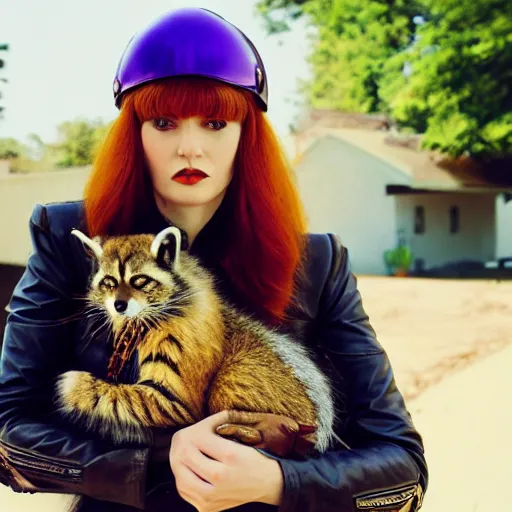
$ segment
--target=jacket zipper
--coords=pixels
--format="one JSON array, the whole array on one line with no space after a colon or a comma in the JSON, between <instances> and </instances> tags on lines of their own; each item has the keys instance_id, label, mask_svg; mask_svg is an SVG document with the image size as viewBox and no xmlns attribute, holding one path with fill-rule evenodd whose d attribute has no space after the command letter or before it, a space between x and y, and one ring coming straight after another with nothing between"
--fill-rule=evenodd
<instances>
[{"instance_id":1,"label":"jacket zipper","mask_svg":"<svg viewBox=\"0 0 512 512\"><path fill-rule=\"evenodd\" d=\"M15 468L20 470L24 469L41 474L51 474L53 477L68 480L75 482L82 479L83 470L75 465L63 463L62 461L57 462L53 461L47 461L40 457L35 457L17 450L13 450L11 447L0 441L8 462Z\"/></svg>"},{"instance_id":2,"label":"jacket zipper","mask_svg":"<svg viewBox=\"0 0 512 512\"><path fill-rule=\"evenodd\" d=\"M366 510L370 511L377 510L395 510L399 507L403 506L409 501L415 498L418 493L418 487L416 483L396 488L384 490L380 492L365 493L364 495L360 495L355 498L357 510Z\"/></svg>"}]
</instances>

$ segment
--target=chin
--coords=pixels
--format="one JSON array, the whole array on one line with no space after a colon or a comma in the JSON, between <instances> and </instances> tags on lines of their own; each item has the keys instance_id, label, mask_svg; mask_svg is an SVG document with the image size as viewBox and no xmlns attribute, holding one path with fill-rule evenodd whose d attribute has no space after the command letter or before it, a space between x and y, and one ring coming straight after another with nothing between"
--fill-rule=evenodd
<instances>
[{"instance_id":1,"label":"chin","mask_svg":"<svg viewBox=\"0 0 512 512\"><path fill-rule=\"evenodd\" d=\"M165 200L165 201L177 206L188 207L194 207L203 206L219 199L219 197L221 201L225 194L225 190L219 191L211 191L201 190L194 186L187 190L179 191L175 190L162 196Z\"/></svg>"}]
</instances>

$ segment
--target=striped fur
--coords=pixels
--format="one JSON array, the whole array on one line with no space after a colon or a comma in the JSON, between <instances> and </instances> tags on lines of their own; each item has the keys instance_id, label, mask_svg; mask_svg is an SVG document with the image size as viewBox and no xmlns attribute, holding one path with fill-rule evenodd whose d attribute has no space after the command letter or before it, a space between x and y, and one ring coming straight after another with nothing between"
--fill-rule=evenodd
<instances>
[{"instance_id":1,"label":"striped fur","mask_svg":"<svg viewBox=\"0 0 512 512\"><path fill-rule=\"evenodd\" d=\"M333 438L334 407L329 382L312 361L304 347L287 336L270 329L227 304L216 291L213 277L192 257L184 253L178 257L160 252L157 258L151 247L154 237L150 235L133 235L106 239L99 253L99 269L93 277L88 297L91 306L105 311L114 333L118 333L130 322L141 323L150 329L137 347L139 376L135 384L117 384L98 379L87 372L70 371L60 376L56 392L61 412L71 420L117 443L128 441L147 441L150 427L166 427L192 424L213 413L229 409L282 414L304 423L317 425L316 448L322 451L328 448ZM124 301L128 306L124 313L116 312L115 301Z\"/></svg>"}]
</instances>

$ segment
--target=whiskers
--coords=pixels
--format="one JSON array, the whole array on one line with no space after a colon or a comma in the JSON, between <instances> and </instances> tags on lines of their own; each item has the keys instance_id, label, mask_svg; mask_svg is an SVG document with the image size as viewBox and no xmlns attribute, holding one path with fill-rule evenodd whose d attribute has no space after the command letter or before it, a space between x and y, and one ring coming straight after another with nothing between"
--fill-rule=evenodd
<instances>
[{"instance_id":1,"label":"whiskers","mask_svg":"<svg viewBox=\"0 0 512 512\"><path fill-rule=\"evenodd\" d=\"M111 317L104 311L100 312L102 314L96 313L96 317L90 325L91 327L88 331L92 331L88 336L89 339L82 349L82 351L93 341L97 338L100 333L107 332L110 336L113 331L113 322ZM94 328L94 331L91 329Z\"/></svg>"},{"instance_id":2,"label":"whiskers","mask_svg":"<svg viewBox=\"0 0 512 512\"><path fill-rule=\"evenodd\" d=\"M96 340L100 337L99 334L107 332L107 337L112 334L113 322L111 317L104 308L95 303L91 302L89 298L85 298L86 305L80 314L83 318L88 320L86 332L87 341L81 349L80 354L88 347L91 342ZM101 337L101 341L105 341L105 337Z\"/></svg>"},{"instance_id":3,"label":"whiskers","mask_svg":"<svg viewBox=\"0 0 512 512\"><path fill-rule=\"evenodd\" d=\"M80 296L74 296L70 299L77 301L81 301L85 304L72 314L66 317L59 318L51 322L52 324L57 325L62 325L83 319L85 317L92 318L106 315L102 308L99 307L95 304L91 303L88 297Z\"/></svg>"},{"instance_id":4,"label":"whiskers","mask_svg":"<svg viewBox=\"0 0 512 512\"><path fill-rule=\"evenodd\" d=\"M93 340L108 343L109 339L115 344L117 339L129 330L136 332L146 332L160 329L173 318L185 316L187 310L193 303L195 292L188 288L175 293L166 303L147 303L136 317L127 320L121 325L114 329L114 319L104 306L90 300L89 296L76 296L71 298L82 303L77 312L67 317L58 320L58 324L64 324L69 322L85 320L81 325L85 325L85 332L82 338L86 340L78 353L84 352Z\"/></svg>"},{"instance_id":5,"label":"whiskers","mask_svg":"<svg viewBox=\"0 0 512 512\"><path fill-rule=\"evenodd\" d=\"M139 315L138 314L137 320L149 330L153 329L157 329L161 328L163 323L164 323L168 320L168 316L163 313L162 309L162 305L153 304L149 304L144 307Z\"/></svg>"},{"instance_id":6,"label":"whiskers","mask_svg":"<svg viewBox=\"0 0 512 512\"><path fill-rule=\"evenodd\" d=\"M97 338L100 333L105 332L111 332L112 326L112 320L104 308L95 303L91 302L87 296L73 296L71 300L83 302L77 308L75 312L68 316L49 321L47 322L53 325L61 326L75 322L80 328L85 329L85 333L80 337L88 341L80 348L79 353L82 353L89 345L93 341Z\"/></svg>"},{"instance_id":7,"label":"whiskers","mask_svg":"<svg viewBox=\"0 0 512 512\"><path fill-rule=\"evenodd\" d=\"M180 291L174 295L165 303L160 305L160 310L164 315L171 316L177 316L182 317L185 313L187 308L191 306L197 293L189 289L185 289L187 290Z\"/></svg>"},{"instance_id":8,"label":"whiskers","mask_svg":"<svg viewBox=\"0 0 512 512\"><path fill-rule=\"evenodd\" d=\"M146 304L138 316L138 320L144 324L149 329L157 329L161 327L163 323L167 322L173 317L182 317L186 314L186 309L191 306L194 295L192 291L188 290L174 295L171 299L164 303L150 303Z\"/></svg>"}]
</instances>

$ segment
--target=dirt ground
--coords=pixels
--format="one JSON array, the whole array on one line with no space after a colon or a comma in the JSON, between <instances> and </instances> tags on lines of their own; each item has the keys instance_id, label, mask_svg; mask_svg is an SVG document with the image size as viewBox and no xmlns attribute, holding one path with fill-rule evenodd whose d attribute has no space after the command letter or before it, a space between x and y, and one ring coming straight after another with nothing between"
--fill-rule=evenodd
<instances>
[{"instance_id":1,"label":"dirt ground","mask_svg":"<svg viewBox=\"0 0 512 512\"><path fill-rule=\"evenodd\" d=\"M512 344L487 357L480 358L470 365L447 376L439 383L430 387L408 406L414 422L423 439L429 472L429 484L421 512L482 512L506 510L512 508L503 504L503 494L500 490L509 489L512 472L512 445L508 440L512 431L512 410L509 406L512 386Z\"/></svg>"},{"instance_id":2,"label":"dirt ground","mask_svg":"<svg viewBox=\"0 0 512 512\"><path fill-rule=\"evenodd\" d=\"M376 277L372 276L358 276L358 285L366 311L381 343L389 355L398 386L407 400L412 400L427 388L438 382L445 376L481 357L494 353L512 342L512 281L456 280Z\"/></svg>"},{"instance_id":3,"label":"dirt ground","mask_svg":"<svg viewBox=\"0 0 512 512\"><path fill-rule=\"evenodd\" d=\"M511 382L507 368L497 368L495 362L507 364L502 355L508 354L511 360L510 346L500 354L496 353L512 343L512 282L413 279L359 276L358 283L364 305L380 341L390 357L397 383L407 400L409 409L425 437L428 458L433 476L424 511L446 512L456 510L487 510L489 486L477 488L478 480L464 476L467 471L473 472L465 457L469 442L460 436L468 422L479 431L477 438L483 439L496 436L497 425L510 425L493 416L501 414L499 407L490 408L483 418L466 417L473 408L468 405L477 393L469 388L472 381L482 393L483 387L473 380L494 382L495 373L498 377L495 388L496 400L503 400L502 395L507 388L502 382ZM54 495L19 495L0 485L0 510L5 512L37 510L41 512L58 512L66 510L66 497ZM472 459L472 464L486 468L503 450L496 445L493 452L486 450L479 455L481 460ZM466 497L470 507L459 508L461 494ZM454 495L452 478L455 474L460 488ZM460 450L454 452L453 448L459 440ZM445 434L451 428L453 432L451 437ZM468 484L474 492L468 494ZM511 470L507 464L504 474ZM485 358L495 352L494 358Z\"/></svg>"}]
</instances>

